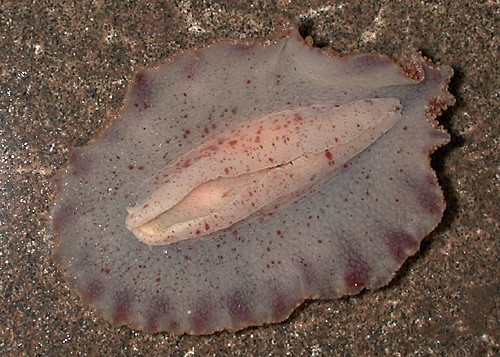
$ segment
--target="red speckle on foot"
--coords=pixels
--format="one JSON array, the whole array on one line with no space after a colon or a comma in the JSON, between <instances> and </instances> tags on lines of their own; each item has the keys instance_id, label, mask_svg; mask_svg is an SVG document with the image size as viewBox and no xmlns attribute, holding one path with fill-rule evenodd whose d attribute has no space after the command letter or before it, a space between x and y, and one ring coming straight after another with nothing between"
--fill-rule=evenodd
<instances>
[{"instance_id":1,"label":"red speckle on foot","mask_svg":"<svg viewBox=\"0 0 500 357\"><path fill-rule=\"evenodd\" d=\"M210 226L206 221L204 226L205 228L205 230L209 230L210 228Z\"/></svg>"}]
</instances>

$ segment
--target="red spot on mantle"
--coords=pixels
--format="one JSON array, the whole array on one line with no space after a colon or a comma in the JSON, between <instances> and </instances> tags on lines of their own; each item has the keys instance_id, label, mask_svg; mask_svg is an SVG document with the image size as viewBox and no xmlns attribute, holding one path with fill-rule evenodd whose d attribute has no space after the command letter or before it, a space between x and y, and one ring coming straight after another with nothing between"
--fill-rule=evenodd
<instances>
[{"instance_id":1,"label":"red spot on mantle","mask_svg":"<svg viewBox=\"0 0 500 357\"><path fill-rule=\"evenodd\" d=\"M158 325L161 320L166 321L169 317L169 311L171 307L168 299L160 297L156 297L150 302L146 312L146 322L147 320L146 329L149 332L158 332L163 327Z\"/></svg>"},{"instance_id":2,"label":"red spot on mantle","mask_svg":"<svg viewBox=\"0 0 500 357\"><path fill-rule=\"evenodd\" d=\"M325 155L328 160L331 161L333 160L333 156L331 152L327 149L326 151L325 149Z\"/></svg>"},{"instance_id":3,"label":"red spot on mantle","mask_svg":"<svg viewBox=\"0 0 500 357\"><path fill-rule=\"evenodd\" d=\"M235 44L231 47L233 48L237 51L239 52L243 52L243 53L247 52L251 50L255 47L253 44Z\"/></svg>"},{"instance_id":4,"label":"red spot on mantle","mask_svg":"<svg viewBox=\"0 0 500 357\"><path fill-rule=\"evenodd\" d=\"M246 300L244 294L240 291L236 291L231 295L227 297L227 303L228 311L234 322L238 325L242 325L242 322L245 322L245 324L253 320L251 313L250 306Z\"/></svg>"},{"instance_id":5,"label":"red spot on mantle","mask_svg":"<svg viewBox=\"0 0 500 357\"><path fill-rule=\"evenodd\" d=\"M442 198L438 193L436 180L433 176L429 175L423 180L408 180L407 182L414 192L416 197L417 201L424 210L433 215L437 215L441 213L442 209Z\"/></svg>"},{"instance_id":6,"label":"red spot on mantle","mask_svg":"<svg viewBox=\"0 0 500 357\"><path fill-rule=\"evenodd\" d=\"M212 317L214 309L212 303L208 297L204 296L197 301L195 305L196 307L193 312L192 317L191 324L192 322L193 331L198 334L206 333L209 325L212 320Z\"/></svg>"},{"instance_id":7,"label":"red spot on mantle","mask_svg":"<svg viewBox=\"0 0 500 357\"><path fill-rule=\"evenodd\" d=\"M88 283L86 288L82 295L84 295L82 297L85 302L90 303L101 297L104 291L104 283L99 279L94 279Z\"/></svg>"},{"instance_id":8,"label":"red spot on mantle","mask_svg":"<svg viewBox=\"0 0 500 357\"><path fill-rule=\"evenodd\" d=\"M348 292L355 292L359 291L367 285L369 273L369 268L366 262L357 254L351 253L350 257L347 260L345 270L344 279Z\"/></svg>"},{"instance_id":9,"label":"red spot on mantle","mask_svg":"<svg viewBox=\"0 0 500 357\"><path fill-rule=\"evenodd\" d=\"M113 317L113 321L118 324L124 323L128 320L131 304L130 294L126 291L122 291L117 294L115 298L115 303Z\"/></svg>"},{"instance_id":10,"label":"red spot on mantle","mask_svg":"<svg viewBox=\"0 0 500 357\"><path fill-rule=\"evenodd\" d=\"M233 148L237 143L237 140L231 140L230 142L229 140L229 146L230 144Z\"/></svg>"},{"instance_id":11,"label":"red spot on mantle","mask_svg":"<svg viewBox=\"0 0 500 357\"><path fill-rule=\"evenodd\" d=\"M147 79L145 73L138 73L135 78L135 84L138 89L145 89L145 88L147 85Z\"/></svg>"},{"instance_id":12,"label":"red spot on mantle","mask_svg":"<svg viewBox=\"0 0 500 357\"><path fill-rule=\"evenodd\" d=\"M277 291L275 291L272 295L271 305L272 307L272 315L274 320L276 321L280 321L287 318L288 316L289 307L285 300L285 299L284 295Z\"/></svg>"},{"instance_id":13,"label":"red spot on mantle","mask_svg":"<svg viewBox=\"0 0 500 357\"><path fill-rule=\"evenodd\" d=\"M56 212L53 219L53 227L55 231L59 233L63 230L76 218L76 208L74 204L69 203L62 206Z\"/></svg>"},{"instance_id":14,"label":"red spot on mantle","mask_svg":"<svg viewBox=\"0 0 500 357\"><path fill-rule=\"evenodd\" d=\"M92 159L88 155L84 155L81 151L75 150L70 154L69 161L71 168L71 172L73 176L80 177L85 177L89 170L92 164Z\"/></svg>"},{"instance_id":15,"label":"red spot on mantle","mask_svg":"<svg viewBox=\"0 0 500 357\"><path fill-rule=\"evenodd\" d=\"M387 234L387 245L395 261L396 261L400 264L402 264L408 256L412 254L417 250L419 245L415 238L408 233L403 231L392 231Z\"/></svg>"}]
</instances>

